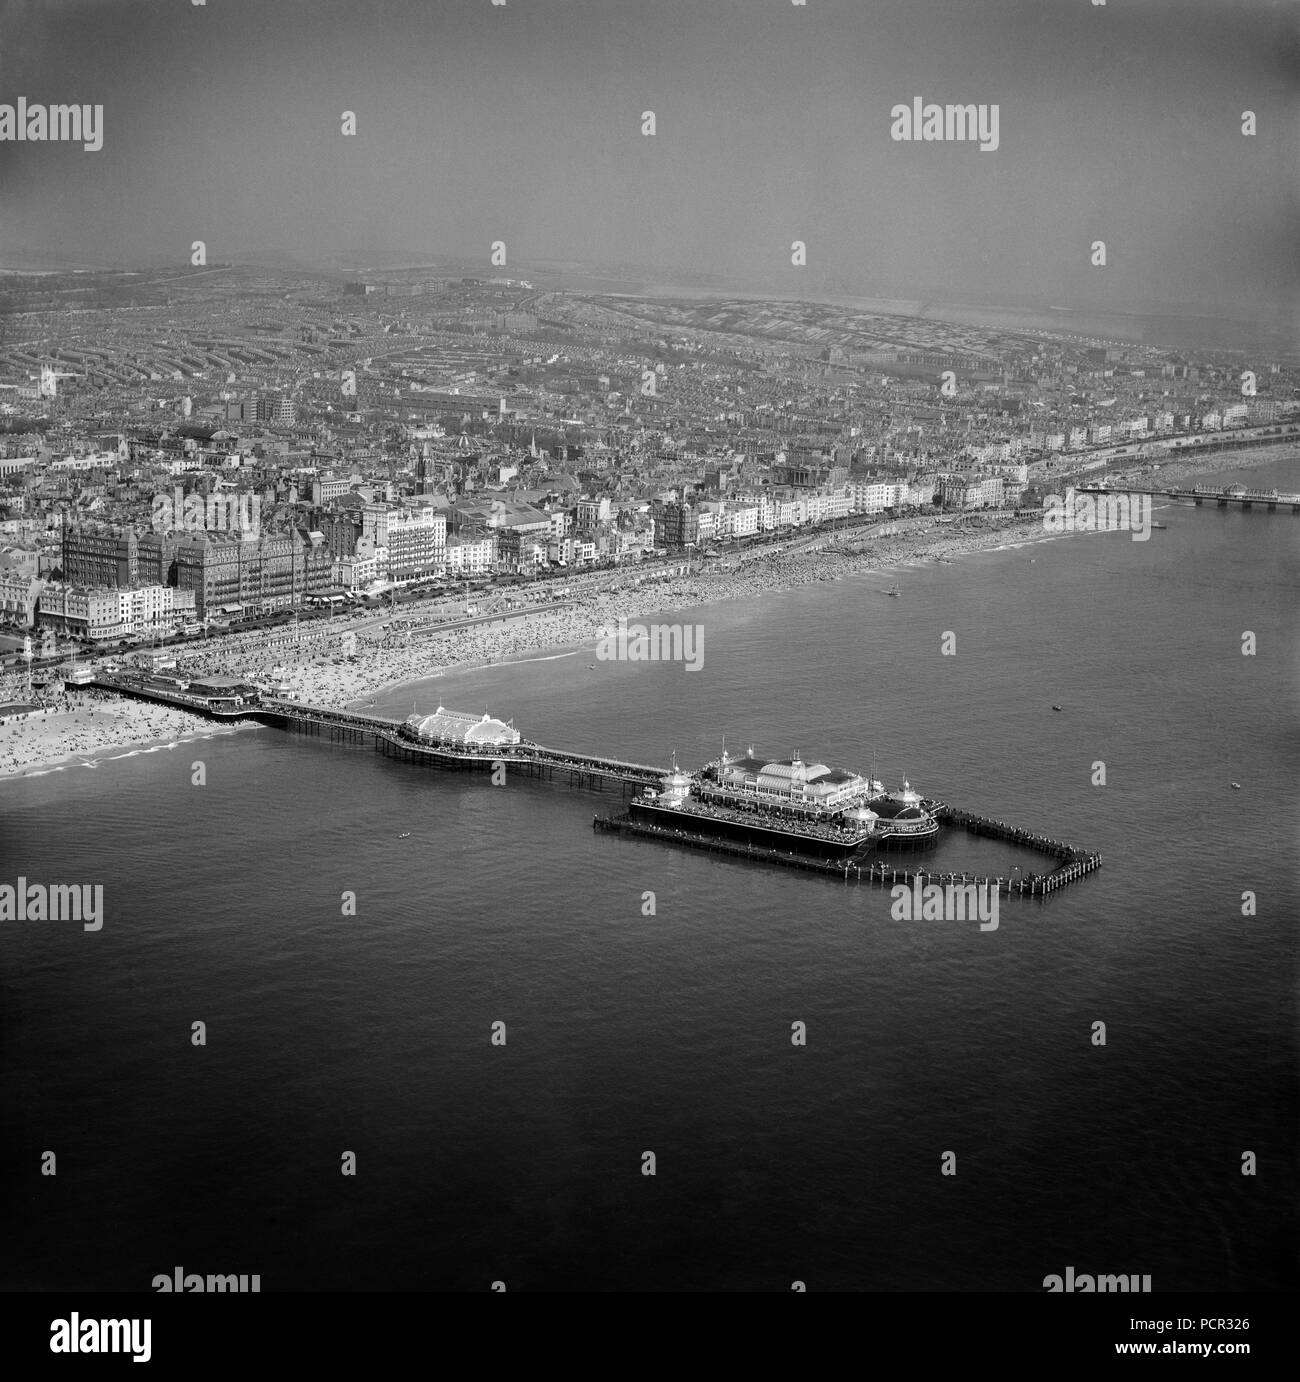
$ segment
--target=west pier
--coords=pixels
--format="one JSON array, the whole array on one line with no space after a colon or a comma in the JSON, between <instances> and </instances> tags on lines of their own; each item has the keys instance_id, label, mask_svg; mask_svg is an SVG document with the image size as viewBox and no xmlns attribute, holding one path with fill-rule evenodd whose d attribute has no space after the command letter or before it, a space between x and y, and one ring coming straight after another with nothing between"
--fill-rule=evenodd
<instances>
[{"instance_id":1,"label":"west pier","mask_svg":"<svg viewBox=\"0 0 1300 1382\"><path fill-rule=\"evenodd\" d=\"M624 797L659 787L669 768L550 748L523 738L513 743L474 744L448 741L430 742L414 735L403 721L351 711L341 711L253 694L246 698L228 689L213 697L148 684L140 675L101 673L90 685L136 698L183 707L206 717L226 721L252 721L336 741L370 746L385 756L408 763L453 771L492 773L504 767L507 772L593 791L617 791ZM922 799L921 805L943 824L978 836L1015 844L1055 859L1055 867L1044 873L1013 872L1007 876L933 871L922 867L905 868L879 854L879 846L868 843L850 859L823 859L633 820L628 812L593 819L596 830L642 837L751 861L812 872L828 877L887 886L935 883L986 886L1003 895L1048 896L1101 868L1101 855L1003 821L969 812L937 799Z\"/></svg>"}]
</instances>

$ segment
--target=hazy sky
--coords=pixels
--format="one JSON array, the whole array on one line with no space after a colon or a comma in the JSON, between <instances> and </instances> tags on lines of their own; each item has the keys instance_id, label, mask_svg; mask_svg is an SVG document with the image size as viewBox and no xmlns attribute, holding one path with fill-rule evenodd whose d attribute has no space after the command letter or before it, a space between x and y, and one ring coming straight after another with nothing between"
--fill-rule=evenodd
<instances>
[{"instance_id":1,"label":"hazy sky","mask_svg":"<svg viewBox=\"0 0 1300 1382\"><path fill-rule=\"evenodd\" d=\"M717 272L791 291L830 284L854 293L1142 307L1157 303L1300 308L1300 4L1282 0L807 0L483 0L0 0L0 102L103 104L104 147L0 142L0 264L41 249L94 259L188 263L190 241L202 238L213 261L264 248L311 257L350 250L481 255L486 271L491 241L506 241L512 267L534 259L598 260ZM1000 146L891 140L891 108L914 100L998 105ZM807 242L808 268L790 267L791 241ZM1089 264L1092 241L1106 241L1108 267ZM340 135L342 111L356 112L357 136ZM1256 112L1259 134L1242 136L1242 111ZM656 136L641 135L642 111L656 112Z\"/></svg>"}]
</instances>

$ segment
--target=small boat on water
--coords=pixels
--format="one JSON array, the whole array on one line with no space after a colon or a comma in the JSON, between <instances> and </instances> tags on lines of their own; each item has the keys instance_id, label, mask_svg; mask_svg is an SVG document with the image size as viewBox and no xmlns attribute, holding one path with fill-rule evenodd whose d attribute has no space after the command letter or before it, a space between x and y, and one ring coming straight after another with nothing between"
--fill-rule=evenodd
<instances>
[{"instance_id":1,"label":"small boat on water","mask_svg":"<svg viewBox=\"0 0 1300 1382\"><path fill-rule=\"evenodd\" d=\"M407 831L408 832L403 832L397 837L400 839L404 839L410 836L411 832Z\"/></svg>"},{"instance_id":2,"label":"small boat on water","mask_svg":"<svg viewBox=\"0 0 1300 1382\"><path fill-rule=\"evenodd\" d=\"M1058 704L1052 704L1052 710L1058 712L1062 711L1063 707Z\"/></svg>"},{"instance_id":3,"label":"small boat on water","mask_svg":"<svg viewBox=\"0 0 1300 1382\"><path fill-rule=\"evenodd\" d=\"M1241 785L1237 782L1233 781L1230 785L1232 790L1241 790Z\"/></svg>"},{"instance_id":4,"label":"small boat on water","mask_svg":"<svg viewBox=\"0 0 1300 1382\"><path fill-rule=\"evenodd\" d=\"M898 598L902 594L896 584L895 586L885 592L887 596Z\"/></svg>"}]
</instances>

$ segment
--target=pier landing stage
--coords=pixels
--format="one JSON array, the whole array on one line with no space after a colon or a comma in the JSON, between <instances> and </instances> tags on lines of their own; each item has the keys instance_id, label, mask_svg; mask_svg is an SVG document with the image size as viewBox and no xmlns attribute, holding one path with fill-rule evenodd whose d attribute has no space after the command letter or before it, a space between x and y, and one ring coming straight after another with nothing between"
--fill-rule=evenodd
<instances>
[{"instance_id":1,"label":"pier landing stage","mask_svg":"<svg viewBox=\"0 0 1300 1382\"><path fill-rule=\"evenodd\" d=\"M1044 874L1015 871L1009 876L938 872L922 868L902 868L878 856L870 845L847 858L826 858L635 820L630 813L594 818L595 830L631 835L752 861L798 869L844 879L890 885L919 883L985 885L1001 894L1045 897L1101 868L1102 856L994 819L973 814L936 800L926 800L923 804L943 823L978 836L1014 843L1056 859L1056 867Z\"/></svg>"}]
</instances>

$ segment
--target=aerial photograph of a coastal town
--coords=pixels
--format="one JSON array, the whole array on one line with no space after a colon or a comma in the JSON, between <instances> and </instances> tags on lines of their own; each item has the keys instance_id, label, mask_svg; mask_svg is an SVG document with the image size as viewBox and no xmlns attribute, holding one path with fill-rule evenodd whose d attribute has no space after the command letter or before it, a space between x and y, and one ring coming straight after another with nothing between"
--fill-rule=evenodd
<instances>
[{"instance_id":1,"label":"aerial photograph of a coastal town","mask_svg":"<svg viewBox=\"0 0 1300 1382\"><path fill-rule=\"evenodd\" d=\"M654 0L0 0L0 1290L145 1294L133 1317L175 1293L764 1292L1124 1294L1131 1325L1109 1351L1242 1352L1240 1295L1299 1286L1300 546L1300 19L1274 0ZM76 1315L53 1322L52 1352L149 1351L138 1334ZM1219 1301L1168 1342L1161 1292Z\"/></svg>"}]
</instances>

